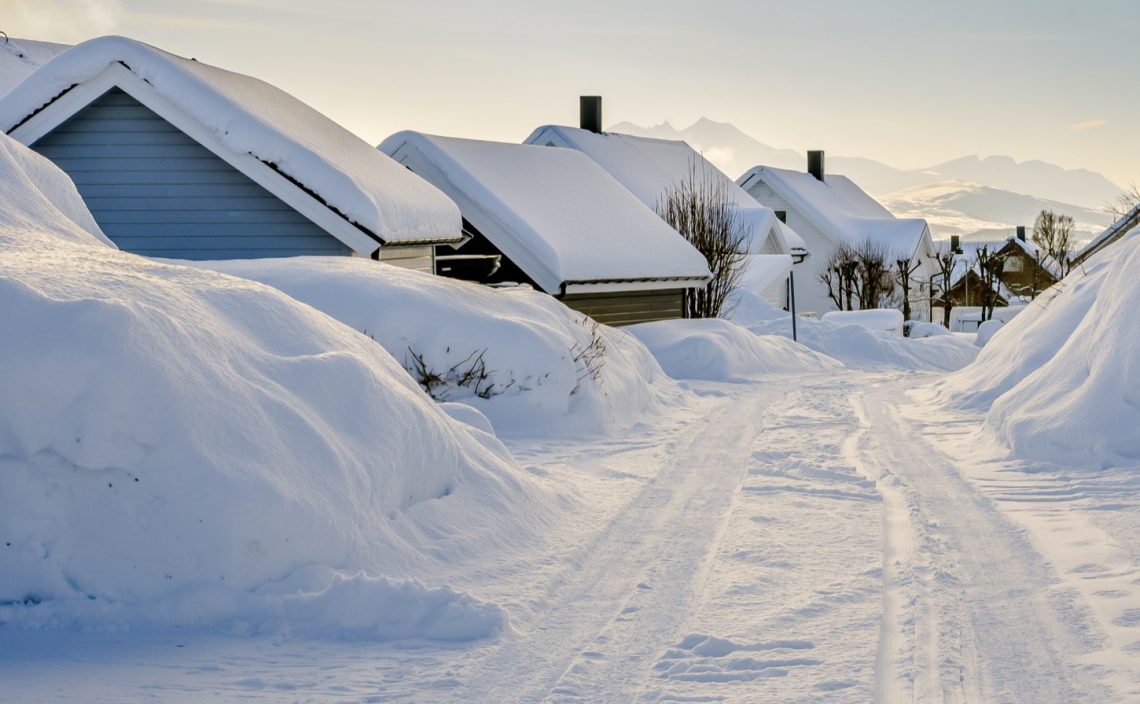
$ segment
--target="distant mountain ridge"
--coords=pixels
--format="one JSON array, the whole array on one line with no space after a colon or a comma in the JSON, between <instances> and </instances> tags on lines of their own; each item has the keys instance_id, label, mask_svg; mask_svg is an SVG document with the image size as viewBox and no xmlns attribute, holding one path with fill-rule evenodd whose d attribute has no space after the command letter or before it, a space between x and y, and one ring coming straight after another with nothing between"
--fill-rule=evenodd
<instances>
[{"instance_id":1,"label":"distant mountain ridge","mask_svg":"<svg viewBox=\"0 0 1140 704\"><path fill-rule=\"evenodd\" d=\"M1119 195L1122 189L1101 174L1085 169L1068 170L1056 165L1036 160L1017 162L1009 156L966 156L923 169L905 170L872 159L828 154L826 160L827 171L847 175L872 195L883 196L912 187L953 180L960 180L1062 203L1072 203L1086 209L1098 209ZM613 125L611 131L643 136L685 140L734 179L758 164L797 170L805 169L806 156L795 150L771 147L748 135L732 124L702 118L686 128L678 129L666 122L649 128L626 122Z\"/></svg>"},{"instance_id":2,"label":"distant mountain ridge","mask_svg":"<svg viewBox=\"0 0 1140 704\"><path fill-rule=\"evenodd\" d=\"M1052 209L1075 217L1081 239L1087 239L1108 225L1111 219L1099 210L1122 193L1121 188L1099 173L1084 169L1069 170L1039 160L1017 162L1009 156L966 156L924 169L902 170L873 159L826 154L826 171L847 175L899 217L927 217L936 239L958 234L968 238L975 234L1009 232L1015 225L1031 225L1039 210ZM646 128L626 121L609 127L609 131L648 137L685 140L732 178L736 178L758 164L803 171L807 156L795 150L776 148L758 141L733 125L703 118L681 130L666 122Z\"/></svg>"}]
</instances>

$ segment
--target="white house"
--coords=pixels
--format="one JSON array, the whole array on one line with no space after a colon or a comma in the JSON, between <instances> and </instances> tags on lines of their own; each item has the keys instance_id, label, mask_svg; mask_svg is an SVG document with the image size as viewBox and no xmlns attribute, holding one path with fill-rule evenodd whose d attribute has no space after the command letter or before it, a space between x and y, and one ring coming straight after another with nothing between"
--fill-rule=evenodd
<instances>
[{"instance_id":1,"label":"white house","mask_svg":"<svg viewBox=\"0 0 1140 704\"><path fill-rule=\"evenodd\" d=\"M809 253L803 241L792 228L780 221L772 210L753 199L695 150L683 141L639 137L601 131L600 99L585 97L583 101L583 128L550 125L539 127L525 140L527 144L575 149L587 155L642 201L648 207L655 210L668 189L674 187L690 174L722 184L742 220L751 227L750 262L747 284L781 307L785 305L788 275L794 260L802 261Z\"/></svg>"},{"instance_id":2,"label":"white house","mask_svg":"<svg viewBox=\"0 0 1140 704\"><path fill-rule=\"evenodd\" d=\"M189 259L217 259L292 256L314 254L365 256L431 272L435 243L462 242L460 210L443 193L301 101L262 81L176 56L142 43L114 36L80 43L43 64L0 99L0 129L55 162L73 181L104 233L123 250L150 256Z\"/></svg>"},{"instance_id":3,"label":"white house","mask_svg":"<svg viewBox=\"0 0 1140 704\"><path fill-rule=\"evenodd\" d=\"M452 254L441 254L437 262L440 273L487 282L524 282L561 299L564 303L605 323L617 325L681 317L684 290L704 286L710 275L704 256L595 162L575 150L434 136L408 131L392 135L378 148L443 191L460 207L469 241ZM493 259L494 266L480 266L480 260Z\"/></svg>"},{"instance_id":4,"label":"white house","mask_svg":"<svg viewBox=\"0 0 1140 704\"><path fill-rule=\"evenodd\" d=\"M757 165L736 182L755 199L776 211L802 238L812 253L803 276L797 275L797 310L821 314L837 309L820 278L832 253L842 244L857 247L868 241L884 246L893 258L918 261L919 267L912 277L911 296L912 318L925 319L929 314L929 282L936 269L934 259L937 255L926 220L896 218L848 178L823 172L823 152L811 152L808 161L815 159L814 169L806 173Z\"/></svg>"}]
</instances>

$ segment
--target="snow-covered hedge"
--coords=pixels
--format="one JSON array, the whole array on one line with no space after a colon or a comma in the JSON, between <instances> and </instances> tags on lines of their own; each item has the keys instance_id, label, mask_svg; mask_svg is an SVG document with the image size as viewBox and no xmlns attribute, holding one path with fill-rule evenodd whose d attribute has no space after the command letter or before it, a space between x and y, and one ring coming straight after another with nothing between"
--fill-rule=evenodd
<instances>
[{"instance_id":1,"label":"snow-covered hedge","mask_svg":"<svg viewBox=\"0 0 1140 704\"><path fill-rule=\"evenodd\" d=\"M95 617L116 622L213 623L239 618L254 628L288 626L326 635L344 631L342 602L353 605L353 637L476 637L492 633L506 622L502 609L462 594L399 579L408 574L430 574L432 560L455 561L547 519L543 496L489 435L453 420L425 395L386 351L356 331L268 286L202 269L156 262L108 248L64 175L45 161L0 135L0 500L0 623L66 624Z\"/></svg>"},{"instance_id":2,"label":"snow-covered hedge","mask_svg":"<svg viewBox=\"0 0 1140 704\"><path fill-rule=\"evenodd\" d=\"M626 329L644 343L669 375L678 379L702 379L724 381L741 381L752 380L773 374L808 373L841 368L840 363L783 337L772 335L757 335L734 323L721 319L689 319L652 322L632 326Z\"/></svg>"},{"instance_id":3,"label":"snow-covered hedge","mask_svg":"<svg viewBox=\"0 0 1140 704\"><path fill-rule=\"evenodd\" d=\"M210 268L268 284L324 312L376 340L421 381L427 372L444 378L434 393L440 400L468 402L486 414L500 435L604 433L621 430L655 408L672 386L648 350L634 338L624 332L596 324L546 294L523 288L500 290L353 258L306 257L270 260L240 260L200 263ZM462 385L455 382L466 374L471 383Z\"/></svg>"},{"instance_id":4,"label":"snow-covered hedge","mask_svg":"<svg viewBox=\"0 0 1140 704\"><path fill-rule=\"evenodd\" d=\"M855 325L838 325L829 321L801 317L797 318L798 341L809 348L840 361L851 368L870 370L888 370L893 369L954 371L971 363L979 351L973 343L958 336L946 335L921 338L905 338L892 333L877 332ZM791 319L788 313L777 309L761 297L743 289L734 293L729 318L757 334L791 336Z\"/></svg>"}]
</instances>

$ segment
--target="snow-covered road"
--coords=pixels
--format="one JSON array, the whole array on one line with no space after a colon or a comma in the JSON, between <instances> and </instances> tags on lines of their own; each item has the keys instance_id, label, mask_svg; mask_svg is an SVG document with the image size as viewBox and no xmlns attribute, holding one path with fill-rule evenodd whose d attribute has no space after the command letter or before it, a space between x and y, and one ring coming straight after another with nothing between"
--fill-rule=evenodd
<instances>
[{"instance_id":1,"label":"snow-covered road","mask_svg":"<svg viewBox=\"0 0 1140 704\"><path fill-rule=\"evenodd\" d=\"M546 555L525 554L490 573L454 574L456 586L505 606L512 629L494 640L460 647L355 644L174 634L5 633L0 639L0 701L254 700L387 701L1090 702L1126 701L1135 695L1136 667L1125 652L1140 619L1118 623L1107 640L1095 594L1067 587L1046 547L957 453L975 419L955 418L952 434L908 399L904 391L928 380L924 375L841 372L747 384L692 383L692 403L618 441L510 443L517 458L554 491L573 496L582 513L545 537ZM1136 584L1135 560L1126 553L1108 571L1120 584ZM1134 587L1114 589L1125 614L1140 612ZM1126 545L1137 528L1133 518L1104 528Z\"/></svg>"}]
</instances>

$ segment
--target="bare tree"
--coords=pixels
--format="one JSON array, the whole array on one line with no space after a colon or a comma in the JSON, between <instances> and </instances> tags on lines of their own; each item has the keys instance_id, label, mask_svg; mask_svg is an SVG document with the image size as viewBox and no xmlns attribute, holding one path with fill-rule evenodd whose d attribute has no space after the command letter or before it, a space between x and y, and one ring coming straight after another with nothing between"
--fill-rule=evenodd
<instances>
[{"instance_id":1,"label":"bare tree","mask_svg":"<svg viewBox=\"0 0 1140 704\"><path fill-rule=\"evenodd\" d=\"M889 305L894 292L895 280L890 263L893 258L886 244L867 239L855 250L857 265L855 283L860 309L871 309L881 307L885 304Z\"/></svg>"},{"instance_id":2,"label":"bare tree","mask_svg":"<svg viewBox=\"0 0 1140 704\"><path fill-rule=\"evenodd\" d=\"M1128 185L1117 199L1106 203L1104 207L1104 211L1113 216L1113 220L1118 220L1126 215L1138 205L1140 205L1140 189L1134 181L1128 184Z\"/></svg>"},{"instance_id":3,"label":"bare tree","mask_svg":"<svg viewBox=\"0 0 1140 704\"><path fill-rule=\"evenodd\" d=\"M977 269L982 285L981 297L982 317L983 321L992 319L994 309L998 298L997 285L1004 258L996 252L991 252L988 245L979 248L976 252L976 259Z\"/></svg>"},{"instance_id":4,"label":"bare tree","mask_svg":"<svg viewBox=\"0 0 1140 704\"><path fill-rule=\"evenodd\" d=\"M952 279L957 260L957 254L952 250L948 249L944 251L940 251L936 260L938 271L937 276L941 279L940 290L940 299L943 310L944 327L950 329L951 312L953 305L949 294L952 284Z\"/></svg>"},{"instance_id":5,"label":"bare tree","mask_svg":"<svg viewBox=\"0 0 1140 704\"><path fill-rule=\"evenodd\" d=\"M895 260L894 278L901 290L902 302L902 309L904 321L911 321L911 310L910 291L913 275L918 271L921 266L921 260L916 258L910 259L899 258Z\"/></svg>"},{"instance_id":6,"label":"bare tree","mask_svg":"<svg viewBox=\"0 0 1140 704\"><path fill-rule=\"evenodd\" d=\"M855 250L845 243L842 243L832 251L819 274L819 279L824 285L829 296L839 310L853 310L853 298L858 267L858 258Z\"/></svg>"},{"instance_id":7,"label":"bare tree","mask_svg":"<svg viewBox=\"0 0 1140 704\"><path fill-rule=\"evenodd\" d=\"M687 175L678 183L667 188L658 203L657 211L664 220L687 239L707 260L712 277L704 289L697 289L687 297L686 312L689 318L713 318L720 314L730 293L737 288L745 270L751 226L741 219L737 209L733 207L726 181L712 177L691 161Z\"/></svg>"},{"instance_id":8,"label":"bare tree","mask_svg":"<svg viewBox=\"0 0 1140 704\"><path fill-rule=\"evenodd\" d=\"M1046 255L1055 262L1062 277L1066 274L1069 266L1073 248L1073 237L1074 221L1072 217L1055 213L1050 210L1042 210L1036 218L1033 230L1033 241L1044 250Z\"/></svg>"}]
</instances>

